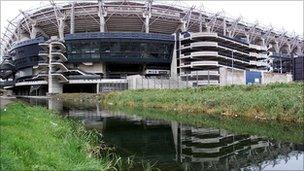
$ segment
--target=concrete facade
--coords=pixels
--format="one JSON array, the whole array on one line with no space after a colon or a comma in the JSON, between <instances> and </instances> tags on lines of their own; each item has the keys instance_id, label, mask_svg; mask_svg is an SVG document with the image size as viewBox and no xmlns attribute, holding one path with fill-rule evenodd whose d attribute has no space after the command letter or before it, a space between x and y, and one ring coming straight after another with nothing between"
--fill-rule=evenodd
<instances>
[{"instance_id":1,"label":"concrete facade","mask_svg":"<svg viewBox=\"0 0 304 171\"><path fill-rule=\"evenodd\" d=\"M230 68L221 67L219 70L220 74L219 82L221 86L228 85L236 84L237 85L245 85L246 83L246 72L243 70L232 69Z\"/></svg>"},{"instance_id":2,"label":"concrete facade","mask_svg":"<svg viewBox=\"0 0 304 171\"><path fill-rule=\"evenodd\" d=\"M287 83L292 82L292 75L290 74L285 74L275 73L267 72L263 72L262 75L262 82L261 82L262 84L279 83Z\"/></svg>"}]
</instances>

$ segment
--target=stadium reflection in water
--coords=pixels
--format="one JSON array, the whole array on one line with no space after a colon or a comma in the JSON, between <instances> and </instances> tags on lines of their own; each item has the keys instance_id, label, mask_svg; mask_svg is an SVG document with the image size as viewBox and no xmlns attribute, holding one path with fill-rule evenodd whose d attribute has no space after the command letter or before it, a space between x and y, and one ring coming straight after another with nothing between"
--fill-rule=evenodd
<instances>
[{"instance_id":1,"label":"stadium reflection in water","mask_svg":"<svg viewBox=\"0 0 304 171\"><path fill-rule=\"evenodd\" d=\"M106 111L101 109L98 105L83 109L63 106L61 102L49 100L28 99L33 104L42 105L46 105L51 109L56 110L65 115L71 118L80 119L88 129L95 129L103 133L103 139L108 145L116 147L120 155L125 156L135 155L135 161L147 160L153 163L157 162L156 166L162 170L258 170L303 170L304 154L304 144L282 143L267 139L247 134L234 134L225 130L213 128L199 127L184 125L180 123L157 120L144 119L137 116L126 115L122 113Z\"/></svg>"}]
</instances>

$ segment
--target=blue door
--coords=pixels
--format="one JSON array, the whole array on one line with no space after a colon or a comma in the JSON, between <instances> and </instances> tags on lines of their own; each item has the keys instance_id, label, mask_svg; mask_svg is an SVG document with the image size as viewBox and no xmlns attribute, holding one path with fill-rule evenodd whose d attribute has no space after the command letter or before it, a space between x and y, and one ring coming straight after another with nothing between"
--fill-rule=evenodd
<instances>
[{"instance_id":1,"label":"blue door","mask_svg":"<svg viewBox=\"0 0 304 171\"><path fill-rule=\"evenodd\" d=\"M253 71L246 71L246 84L260 84L261 82L261 72Z\"/></svg>"}]
</instances>

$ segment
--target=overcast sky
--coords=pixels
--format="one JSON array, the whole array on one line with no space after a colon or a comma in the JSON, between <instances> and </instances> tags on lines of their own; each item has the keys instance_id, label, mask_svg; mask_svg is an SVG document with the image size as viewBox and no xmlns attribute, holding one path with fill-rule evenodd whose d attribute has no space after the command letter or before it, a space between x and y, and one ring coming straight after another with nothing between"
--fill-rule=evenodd
<instances>
[{"instance_id":1,"label":"overcast sky","mask_svg":"<svg viewBox=\"0 0 304 171\"><path fill-rule=\"evenodd\" d=\"M166 2L170 4L191 6L195 5L197 9L198 8L202 8L208 11L213 12L223 11L229 16L236 18L241 15L244 21L254 23L258 21L260 25L268 26L272 25L275 29L281 30L283 29L287 31L291 34L294 32L298 35L301 35L303 38L303 7L304 1L300 0L298 1L184 1L178 2L170 1ZM40 6L44 4L49 4L49 1L24 1L0 0L1 4L1 33L4 32L4 27L8 25L7 21L13 18L19 14L19 10L27 10L27 9ZM1 38L3 35L1 34Z\"/></svg>"}]
</instances>

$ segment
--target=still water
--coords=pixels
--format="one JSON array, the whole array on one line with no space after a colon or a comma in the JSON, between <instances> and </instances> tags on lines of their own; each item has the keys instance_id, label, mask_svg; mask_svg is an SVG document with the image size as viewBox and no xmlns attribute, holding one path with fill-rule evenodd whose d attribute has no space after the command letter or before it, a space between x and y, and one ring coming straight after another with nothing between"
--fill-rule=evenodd
<instances>
[{"instance_id":1,"label":"still water","mask_svg":"<svg viewBox=\"0 0 304 171\"><path fill-rule=\"evenodd\" d=\"M151 163L156 163L156 167L162 170L182 170L180 171L218 170L304 170L304 144L280 142L252 135L244 134L237 134L221 129L206 127L187 125L173 121L170 122L162 120L145 119L135 115L125 114L122 112L112 112L107 110L103 110L99 105L93 105L85 108L64 106L60 101L47 99L32 99L24 99L34 105L42 105L57 111L70 118L81 120L87 129L95 129L101 132L103 136L103 140L107 145L115 147L120 156L135 156L134 161L148 161Z\"/></svg>"}]
</instances>

